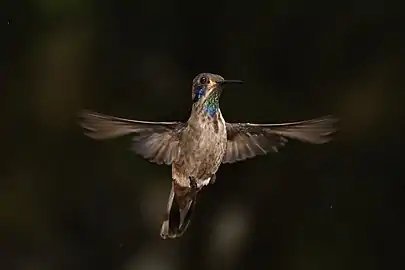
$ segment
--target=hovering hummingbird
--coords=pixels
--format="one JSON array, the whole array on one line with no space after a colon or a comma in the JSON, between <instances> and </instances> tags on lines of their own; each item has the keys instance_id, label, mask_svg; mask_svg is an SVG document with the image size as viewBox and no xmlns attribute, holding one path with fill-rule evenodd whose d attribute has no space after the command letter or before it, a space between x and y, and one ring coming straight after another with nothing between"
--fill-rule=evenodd
<instances>
[{"instance_id":1,"label":"hovering hummingbird","mask_svg":"<svg viewBox=\"0 0 405 270\"><path fill-rule=\"evenodd\" d=\"M187 122L154 122L133 120L109 116L89 111L83 111L81 125L86 131L86 135L94 139L100 140L113 138L134 133L133 144L133 150L150 161L159 164L172 165L172 184L167 205L167 211L162 224L160 234L163 239L180 237L187 230L194 209L198 193L206 186L215 182L217 170L222 163L232 163L272 152L277 152L290 138L313 144L322 144L331 140L331 135L336 131L335 124L338 120L331 116L327 116L310 120L287 123L275 124L226 123L221 113L219 104L222 91L226 85L243 83L239 80L225 80L222 76L208 73L201 73L194 78L192 84L192 107L190 116Z\"/></svg>"}]
</instances>

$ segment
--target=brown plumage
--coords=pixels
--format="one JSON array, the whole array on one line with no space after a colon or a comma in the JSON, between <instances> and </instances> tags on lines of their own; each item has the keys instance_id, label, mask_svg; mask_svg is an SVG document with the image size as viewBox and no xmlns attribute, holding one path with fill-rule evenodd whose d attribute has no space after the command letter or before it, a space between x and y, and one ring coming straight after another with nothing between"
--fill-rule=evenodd
<instances>
[{"instance_id":1,"label":"brown plumage","mask_svg":"<svg viewBox=\"0 0 405 270\"><path fill-rule=\"evenodd\" d=\"M277 124L225 123L219 108L219 101L224 85L230 83L240 83L240 81L228 81L218 75L206 73L201 73L193 79L192 96L193 103L191 115L186 123L180 122L153 122L132 120L105 115L89 111L82 111L81 116L81 125L86 131L86 135L94 139L108 139L135 133L133 147L134 151L154 163L172 165L172 185L167 206L167 211L161 227L161 238L178 238L187 230L199 191L206 185L215 181L215 175L221 163L231 163L271 152L277 152L279 148L285 145L290 138L313 144L321 144L331 141L331 136L336 130L335 126L337 119L331 116L327 116L305 121Z\"/></svg>"}]
</instances>

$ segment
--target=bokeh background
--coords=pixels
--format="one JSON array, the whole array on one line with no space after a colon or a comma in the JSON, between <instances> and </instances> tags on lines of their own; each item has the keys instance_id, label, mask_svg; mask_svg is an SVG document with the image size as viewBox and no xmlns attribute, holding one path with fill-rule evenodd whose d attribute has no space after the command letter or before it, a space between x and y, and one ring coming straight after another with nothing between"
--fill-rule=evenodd
<instances>
[{"instance_id":1,"label":"bokeh background","mask_svg":"<svg viewBox=\"0 0 405 270\"><path fill-rule=\"evenodd\" d=\"M401 269L404 249L403 169L401 144L405 89L404 71L405 23L400 14L400 1L264 1L260 3L224 0L195 2L153 1L60 1L42 0L22 3L9 1L2 3L2 26L0 90L2 118L0 188L0 269L9 270L121 269L125 270L220 269L329 269ZM332 113L342 118L341 130L333 143L319 146L291 142L279 153L220 167L216 184L206 189L200 197L190 226L183 238L173 241L160 240L159 233L170 187L170 167L151 164L130 151L131 137L101 142L86 138L77 124L77 111L86 108L117 116L154 121L187 120L191 104L191 79L200 72L218 73L229 79L243 79L246 83L241 87L233 87L224 92L220 107L228 122L277 122L306 119Z\"/></svg>"}]
</instances>

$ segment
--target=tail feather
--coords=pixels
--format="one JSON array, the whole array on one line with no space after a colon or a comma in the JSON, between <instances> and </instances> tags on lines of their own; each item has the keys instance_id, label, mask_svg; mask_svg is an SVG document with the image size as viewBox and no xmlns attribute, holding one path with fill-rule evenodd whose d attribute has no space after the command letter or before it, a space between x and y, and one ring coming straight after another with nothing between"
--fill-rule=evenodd
<instances>
[{"instance_id":1,"label":"tail feather","mask_svg":"<svg viewBox=\"0 0 405 270\"><path fill-rule=\"evenodd\" d=\"M188 197L179 197L175 195L174 188L174 183L172 183L172 187L170 193L167 206L167 212L163 221L160 234L163 239L172 239L181 237L187 229L190 223L191 219L192 213L194 209L196 201L196 196ZM179 200L186 200L184 203L182 202L179 203ZM183 204L183 207L179 206Z\"/></svg>"}]
</instances>

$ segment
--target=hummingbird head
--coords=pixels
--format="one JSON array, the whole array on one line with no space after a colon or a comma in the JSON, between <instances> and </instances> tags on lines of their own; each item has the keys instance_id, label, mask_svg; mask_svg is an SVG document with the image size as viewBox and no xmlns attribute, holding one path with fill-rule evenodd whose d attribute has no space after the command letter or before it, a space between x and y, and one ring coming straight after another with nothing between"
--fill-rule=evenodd
<instances>
[{"instance_id":1,"label":"hummingbird head","mask_svg":"<svg viewBox=\"0 0 405 270\"><path fill-rule=\"evenodd\" d=\"M225 80L222 76L214 74L208 73L199 73L193 80L192 88L192 92L193 108L201 108L207 113L211 116L214 116L217 112L219 108L219 102L222 91L224 88L224 86L229 84L244 83L239 80Z\"/></svg>"}]
</instances>

